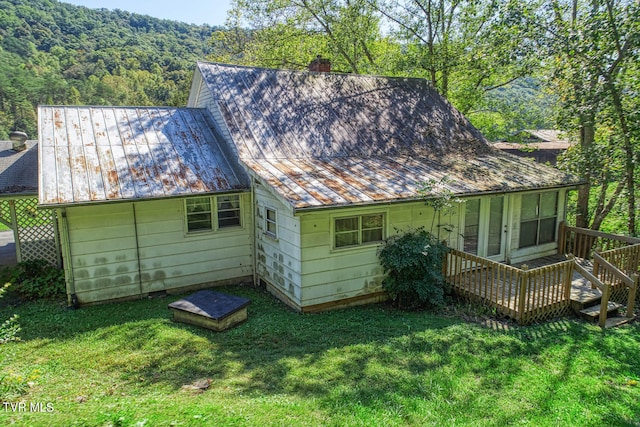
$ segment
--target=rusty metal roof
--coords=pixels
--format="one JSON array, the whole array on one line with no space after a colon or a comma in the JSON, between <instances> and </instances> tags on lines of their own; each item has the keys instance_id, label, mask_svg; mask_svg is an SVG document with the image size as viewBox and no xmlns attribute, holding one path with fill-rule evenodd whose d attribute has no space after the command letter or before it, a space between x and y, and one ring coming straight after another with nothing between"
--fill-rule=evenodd
<instances>
[{"instance_id":1,"label":"rusty metal roof","mask_svg":"<svg viewBox=\"0 0 640 427\"><path fill-rule=\"evenodd\" d=\"M227 153L228 148L214 130L213 120L208 110L183 108L134 107L40 106L39 111L39 201L41 205L61 205L146 199L225 192L249 189L249 180L236 159Z\"/></svg>"},{"instance_id":2,"label":"rusty metal roof","mask_svg":"<svg viewBox=\"0 0 640 427\"><path fill-rule=\"evenodd\" d=\"M26 141L28 149L23 151L17 152L12 149L13 141L0 141L0 197L20 195L33 195L37 194L38 186L38 166L37 145L37 141Z\"/></svg>"},{"instance_id":3,"label":"rusty metal roof","mask_svg":"<svg viewBox=\"0 0 640 427\"><path fill-rule=\"evenodd\" d=\"M198 67L230 132L241 159L256 175L271 185L296 209L342 206L415 199L420 182L448 176L448 188L461 196L481 193L514 191L575 185L580 181L555 169L504 153L491 147L482 135L423 79L393 78L343 74L290 71L236 66L199 62Z\"/></svg>"}]
</instances>

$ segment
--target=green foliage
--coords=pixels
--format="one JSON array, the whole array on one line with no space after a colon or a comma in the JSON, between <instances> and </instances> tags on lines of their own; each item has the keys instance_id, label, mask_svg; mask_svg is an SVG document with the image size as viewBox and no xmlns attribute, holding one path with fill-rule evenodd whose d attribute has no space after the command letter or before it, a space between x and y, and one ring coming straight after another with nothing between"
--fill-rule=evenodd
<instances>
[{"instance_id":1,"label":"green foliage","mask_svg":"<svg viewBox=\"0 0 640 427\"><path fill-rule=\"evenodd\" d=\"M31 260L18 263L16 267L12 270L10 279L14 287L14 291L22 297L31 300L43 298L56 298L65 295L65 282L64 271L51 265L46 260Z\"/></svg>"},{"instance_id":2,"label":"green foliage","mask_svg":"<svg viewBox=\"0 0 640 427\"><path fill-rule=\"evenodd\" d=\"M195 61L206 57L211 50L207 40L215 27L191 25L134 14L120 10L111 11L104 9L95 10L55 1L41 0L0 0L0 139L6 139L11 130L21 130L36 139L36 106L41 104L126 105L185 105Z\"/></svg>"},{"instance_id":3,"label":"green foliage","mask_svg":"<svg viewBox=\"0 0 640 427\"><path fill-rule=\"evenodd\" d=\"M477 127L488 140L495 141L521 142L521 131L525 129L550 129L556 127L552 120L554 104L557 100L556 96L543 90L540 79L531 77L520 78L509 84L491 91L474 106L467 115L472 124Z\"/></svg>"},{"instance_id":4,"label":"green foliage","mask_svg":"<svg viewBox=\"0 0 640 427\"><path fill-rule=\"evenodd\" d=\"M235 0L227 22L229 29L222 33L214 34L213 41L216 48L215 58L230 58L247 65L304 69L318 54L330 58L333 71L377 74L389 71L388 63L384 61L384 52L388 45L380 30L379 19L372 4L366 0L321 0L298 2L287 0ZM245 31L241 29L248 24L252 31Z\"/></svg>"},{"instance_id":5,"label":"green foliage","mask_svg":"<svg viewBox=\"0 0 640 427\"><path fill-rule=\"evenodd\" d=\"M422 306L435 307L442 307L445 302L445 296L448 290L443 274L443 258L449 249L433 235L422 228L409 230L403 234L397 234L386 239L383 243L378 252L382 267L387 275L383 281L383 287L401 308L414 308Z\"/></svg>"},{"instance_id":6,"label":"green foliage","mask_svg":"<svg viewBox=\"0 0 640 427\"><path fill-rule=\"evenodd\" d=\"M430 232L434 233L436 219L438 222L438 228L437 237L442 238L439 228L443 228L449 234L453 229L453 225L445 223L444 219L456 213L456 208L462 201L460 198L456 197L454 192L446 186L451 182L450 176L443 176L440 180L430 179L419 184L418 194L425 200L425 204L433 208L434 212Z\"/></svg>"},{"instance_id":7,"label":"green foliage","mask_svg":"<svg viewBox=\"0 0 640 427\"><path fill-rule=\"evenodd\" d=\"M18 334L21 329L18 323L19 316L14 314L0 325L0 344L3 344L7 342L19 340ZM7 289L10 285L9 282L0 288L0 298L6 293Z\"/></svg>"}]
</instances>

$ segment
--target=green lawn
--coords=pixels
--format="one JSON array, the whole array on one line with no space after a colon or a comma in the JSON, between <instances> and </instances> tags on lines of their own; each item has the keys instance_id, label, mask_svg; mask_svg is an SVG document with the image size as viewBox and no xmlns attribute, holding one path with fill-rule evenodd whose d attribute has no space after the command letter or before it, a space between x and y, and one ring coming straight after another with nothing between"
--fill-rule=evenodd
<instances>
[{"instance_id":1,"label":"green lawn","mask_svg":"<svg viewBox=\"0 0 640 427\"><path fill-rule=\"evenodd\" d=\"M637 324L606 331L571 318L525 328L501 324L491 327L465 321L452 313L399 312L384 304L311 315L298 315L258 289L232 286L224 291L252 298L247 322L227 332L217 333L171 322L167 306L176 296L66 310L62 302L35 302L0 308L0 320L15 312L20 315L22 341L0 345L0 367L5 383L33 381L19 397L4 389L3 402L50 405L51 413L14 412L0 407L0 425L57 426L247 426L392 426L396 425L437 426L467 425L478 426L530 425L535 426L640 426L640 329ZM199 394L181 388L203 378L212 380L209 389Z\"/></svg>"}]
</instances>

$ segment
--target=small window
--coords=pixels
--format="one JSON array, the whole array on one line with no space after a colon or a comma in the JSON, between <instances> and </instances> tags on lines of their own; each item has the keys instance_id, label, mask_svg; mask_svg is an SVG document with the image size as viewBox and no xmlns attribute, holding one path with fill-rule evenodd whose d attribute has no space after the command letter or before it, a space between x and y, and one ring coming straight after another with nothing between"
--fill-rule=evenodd
<instances>
[{"instance_id":1,"label":"small window","mask_svg":"<svg viewBox=\"0 0 640 427\"><path fill-rule=\"evenodd\" d=\"M273 237L277 237L277 220L276 211L270 208L266 208L265 225L265 229L267 234Z\"/></svg>"},{"instance_id":2,"label":"small window","mask_svg":"<svg viewBox=\"0 0 640 427\"><path fill-rule=\"evenodd\" d=\"M212 220L211 201L210 197L200 197L198 198L194 198L186 199L186 212L187 228L188 232L192 232L212 230Z\"/></svg>"},{"instance_id":3,"label":"small window","mask_svg":"<svg viewBox=\"0 0 640 427\"><path fill-rule=\"evenodd\" d=\"M335 219L334 226L334 247L337 248L355 246L370 243L379 242L384 239L384 218L383 214L372 214L359 216Z\"/></svg>"},{"instance_id":4,"label":"small window","mask_svg":"<svg viewBox=\"0 0 640 427\"><path fill-rule=\"evenodd\" d=\"M235 227L241 225L240 212L240 199L239 195L229 195L225 196L217 196L217 206L218 228Z\"/></svg>"}]
</instances>

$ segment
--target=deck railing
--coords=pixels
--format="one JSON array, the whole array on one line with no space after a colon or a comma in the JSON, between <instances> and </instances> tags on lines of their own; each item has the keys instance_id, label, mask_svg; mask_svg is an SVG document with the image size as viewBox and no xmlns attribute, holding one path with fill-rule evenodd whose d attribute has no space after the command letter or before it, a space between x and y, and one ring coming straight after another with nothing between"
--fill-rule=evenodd
<instances>
[{"instance_id":1,"label":"deck railing","mask_svg":"<svg viewBox=\"0 0 640 427\"><path fill-rule=\"evenodd\" d=\"M635 302L637 295L637 291L640 284L640 244L636 244L607 251L594 253L594 259L593 274L598 278L599 282L607 286L607 293L603 292L602 305L604 306L610 298L616 301L621 302L626 299L627 306L626 310L628 318L633 318Z\"/></svg>"},{"instance_id":2,"label":"deck railing","mask_svg":"<svg viewBox=\"0 0 640 427\"><path fill-rule=\"evenodd\" d=\"M628 276L640 273L640 243L638 244L632 245L597 253L601 258L614 265ZM596 261L594 258L594 269Z\"/></svg>"},{"instance_id":3,"label":"deck railing","mask_svg":"<svg viewBox=\"0 0 640 427\"><path fill-rule=\"evenodd\" d=\"M597 249L601 252L619 248L631 245L640 244L640 238L611 234L583 228L567 226L563 221L559 229L558 254L573 254L575 257L589 260L593 258L593 252Z\"/></svg>"},{"instance_id":4,"label":"deck railing","mask_svg":"<svg viewBox=\"0 0 640 427\"><path fill-rule=\"evenodd\" d=\"M510 317L523 324L558 316L569 310L571 285L574 264L571 260L533 269L521 269L453 249L447 255L444 268L445 276L455 292L466 298L476 300L495 308L501 313Z\"/></svg>"}]
</instances>

